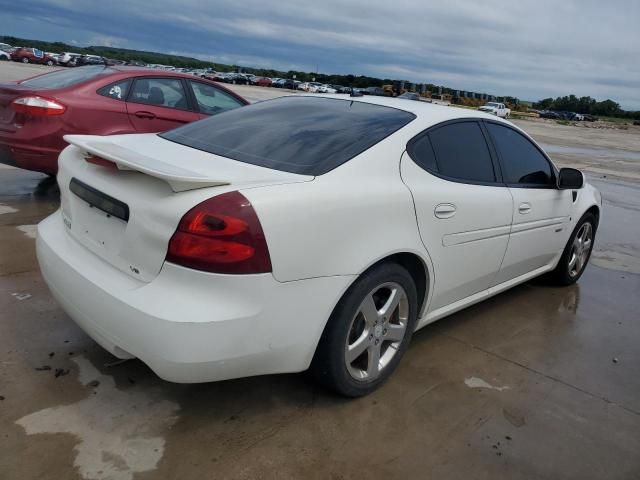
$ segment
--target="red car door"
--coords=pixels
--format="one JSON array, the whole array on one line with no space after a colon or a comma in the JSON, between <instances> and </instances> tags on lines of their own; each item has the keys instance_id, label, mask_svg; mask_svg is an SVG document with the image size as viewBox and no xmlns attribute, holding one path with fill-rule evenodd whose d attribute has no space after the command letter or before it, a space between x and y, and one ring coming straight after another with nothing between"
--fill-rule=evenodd
<instances>
[{"instance_id":1,"label":"red car door","mask_svg":"<svg viewBox=\"0 0 640 480\"><path fill-rule=\"evenodd\" d=\"M174 77L139 77L134 80L133 87L127 98L127 110L130 120L137 132L142 133L152 133L166 131L199 119L200 115L193 109L186 92L185 85L182 79Z\"/></svg>"}]
</instances>

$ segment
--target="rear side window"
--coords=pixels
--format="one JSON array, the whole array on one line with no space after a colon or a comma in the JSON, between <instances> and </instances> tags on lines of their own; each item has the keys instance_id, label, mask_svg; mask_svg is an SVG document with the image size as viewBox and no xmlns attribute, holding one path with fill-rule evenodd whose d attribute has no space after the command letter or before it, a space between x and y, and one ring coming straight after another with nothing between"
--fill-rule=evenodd
<instances>
[{"instance_id":1,"label":"rear side window","mask_svg":"<svg viewBox=\"0 0 640 480\"><path fill-rule=\"evenodd\" d=\"M550 163L531 141L518 132L510 128L493 123L486 124L500 157L504 172L504 181L508 184L555 186L555 178Z\"/></svg>"},{"instance_id":2,"label":"rear side window","mask_svg":"<svg viewBox=\"0 0 640 480\"><path fill-rule=\"evenodd\" d=\"M197 149L255 165L305 175L321 175L335 168L368 149L407 124L416 117L412 113L393 108L349 100L290 96L257 103L222 113L162 134L162 138Z\"/></svg>"},{"instance_id":3,"label":"rear side window","mask_svg":"<svg viewBox=\"0 0 640 480\"><path fill-rule=\"evenodd\" d=\"M416 163L425 169L456 181L476 183L496 183L496 178L492 161L484 135L478 123L474 121L469 121L445 125L430 131L425 135L412 142L409 148L409 153Z\"/></svg>"},{"instance_id":4,"label":"rear side window","mask_svg":"<svg viewBox=\"0 0 640 480\"><path fill-rule=\"evenodd\" d=\"M183 85L181 80L176 78L139 78L135 80L131 94L128 99L129 102L139 103L164 107L181 109L185 110L189 108Z\"/></svg>"},{"instance_id":5,"label":"rear side window","mask_svg":"<svg viewBox=\"0 0 640 480\"><path fill-rule=\"evenodd\" d=\"M100 95L114 99L125 101L131 81L130 79L126 79L121 81L113 83L104 87L100 88L97 93Z\"/></svg>"},{"instance_id":6,"label":"rear side window","mask_svg":"<svg viewBox=\"0 0 640 480\"><path fill-rule=\"evenodd\" d=\"M37 88L42 88L55 89L68 87L76 85L94 78L111 74L115 72L112 68L101 66L88 66L56 71L30 79L24 81L19 84Z\"/></svg>"},{"instance_id":7,"label":"rear side window","mask_svg":"<svg viewBox=\"0 0 640 480\"><path fill-rule=\"evenodd\" d=\"M211 115L243 106L244 104L231 95L211 85L205 84L200 82L190 81L191 86L200 112L204 114Z\"/></svg>"}]
</instances>

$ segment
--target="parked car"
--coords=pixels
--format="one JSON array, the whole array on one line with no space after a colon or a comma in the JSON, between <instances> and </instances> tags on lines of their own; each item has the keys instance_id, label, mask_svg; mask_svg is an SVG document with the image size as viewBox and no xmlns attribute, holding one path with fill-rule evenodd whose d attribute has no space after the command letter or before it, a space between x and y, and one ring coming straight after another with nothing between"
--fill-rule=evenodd
<instances>
[{"instance_id":1,"label":"parked car","mask_svg":"<svg viewBox=\"0 0 640 480\"><path fill-rule=\"evenodd\" d=\"M9 53L9 52L13 50L14 46L13 48L10 44L0 42L0 51Z\"/></svg>"},{"instance_id":2,"label":"parked car","mask_svg":"<svg viewBox=\"0 0 640 480\"><path fill-rule=\"evenodd\" d=\"M272 86L272 81L270 78L266 77L257 77L254 84L258 86L268 87Z\"/></svg>"},{"instance_id":3,"label":"parked car","mask_svg":"<svg viewBox=\"0 0 640 480\"><path fill-rule=\"evenodd\" d=\"M75 59L75 66L100 65L104 65L108 62L104 57L96 55L81 55Z\"/></svg>"},{"instance_id":4,"label":"parked car","mask_svg":"<svg viewBox=\"0 0 640 480\"><path fill-rule=\"evenodd\" d=\"M45 54L45 52L35 48L28 48L22 47L17 49L11 53L11 59L18 62L27 63L43 64L51 66L56 64L56 59L50 56Z\"/></svg>"},{"instance_id":5,"label":"parked car","mask_svg":"<svg viewBox=\"0 0 640 480\"><path fill-rule=\"evenodd\" d=\"M307 85L306 91L310 92L311 93L319 93L319 90L322 85L321 83L317 82L308 82L308 87Z\"/></svg>"},{"instance_id":6,"label":"parked car","mask_svg":"<svg viewBox=\"0 0 640 480\"><path fill-rule=\"evenodd\" d=\"M539 112L539 118L556 119L560 119L561 117L557 112L549 110L543 110Z\"/></svg>"},{"instance_id":7,"label":"parked car","mask_svg":"<svg viewBox=\"0 0 640 480\"><path fill-rule=\"evenodd\" d=\"M0 85L0 162L53 175L57 170L58 155L67 144L62 137L68 134L92 134L105 135L124 133L160 132L227 110L246 105L247 100L216 83L185 74L128 67L89 66L56 71L29 79Z\"/></svg>"},{"instance_id":8,"label":"parked car","mask_svg":"<svg viewBox=\"0 0 640 480\"><path fill-rule=\"evenodd\" d=\"M334 89L335 89L337 93L351 93L351 88L340 85L329 85Z\"/></svg>"},{"instance_id":9,"label":"parked car","mask_svg":"<svg viewBox=\"0 0 640 480\"><path fill-rule=\"evenodd\" d=\"M418 93L412 92L406 92L398 96L398 98L416 101L420 101L421 99L420 95Z\"/></svg>"},{"instance_id":10,"label":"parked car","mask_svg":"<svg viewBox=\"0 0 640 480\"><path fill-rule=\"evenodd\" d=\"M81 56L79 53L67 52L62 52L58 57L58 63L65 67L76 67L76 60Z\"/></svg>"},{"instance_id":11,"label":"parked car","mask_svg":"<svg viewBox=\"0 0 640 480\"><path fill-rule=\"evenodd\" d=\"M317 90L318 93L327 93L332 94L337 93L337 90L330 86L325 84L321 85L320 85Z\"/></svg>"},{"instance_id":12,"label":"parked car","mask_svg":"<svg viewBox=\"0 0 640 480\"><path fill-rule=\"evenodd\" d=\"M586 121L593 122L598 120L598 118L592 115L588 114L583 114L584 120Z\"/></svg>"},{"instance_id":13,"label":"parked car","mask_svg":"<svg viewBox=\"0 0 640 480\"><path fill-rule=\"evenodd\" d=\"M479 107L479 111L486 112L501 118L510 118L511 111L504 103L494 102L488 102L483 106Z\"/></svg>"},{"instance_id":14,"label":"parked car","mask_svg":"<svg viewBox=\"0 0 640 480\"><path fill-rule=\"evenodd\" d=\"M366 95L383 96L387 95L386 94L385 90L381 87L368 87L361 92L365 94Z\"/></svg>"},{"instance_id":15,"label":"parked car","mask_svg":"<svg viewBox=\"0 0 640 480\"><path fill-rule=\"evenodd\" d=\"M360 396L375 390L390 376L407 350L414 330L546 272L558 284L571 285L580 278L589 259L601 212L601 196L576 169L558 169L524 131L497 117L472 110L442 108L427 103L368 97L338 99L330 97L288 96L239 108L159 135L66 136L71 145L61 153L58 178L62 208L39 224L36 245L41 272L53 295L76 323L112 354L120 358L138 357L162 378L175 382L203 382L255 375L303 371L310 367L319 381L345 396Z\"/></svg>"},{"instance_id":16,"label":"parked car","mask_svg":"<svg viewBox=\"0 0 640 480\"><path fill-rule=\"evenodd\" d=\"M233 84L238 84L245 85L249 84L249 81L246 76L243 75L238 73L229 73L231 74L226 74L223 78L222 82Z\"/></svg>"}]
</instances>

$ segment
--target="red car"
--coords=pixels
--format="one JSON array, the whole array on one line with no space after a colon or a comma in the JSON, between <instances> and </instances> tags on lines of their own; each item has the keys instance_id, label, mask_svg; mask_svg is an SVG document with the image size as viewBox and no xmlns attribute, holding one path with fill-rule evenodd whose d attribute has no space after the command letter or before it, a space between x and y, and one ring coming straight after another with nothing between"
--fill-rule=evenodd
<instances>
[{"instance_id":1,"label":"red car","mask_svg":"<svg viewBox=\"0 0 640 480\"><path fill-rule=\"evenodd\" d=\"M0 85L0 162L26 169L43 172L52 175L56 174L58 155L67 145L62 137L67 134L93 134L100 135L162 132L216 113L247 105L248 101L217 83L186 74L135 67L113 66L87 66L71 69L59 70L25 80Z\"/></svg>"},{"instance_id":2,"label":"red car","mask_svg":"<svg viewBox=\"0 0 640 480\"><path fill-rule=\"evenodd\" d=\"M268 87L272 86L272 81L270 78L266 77L259 77L254 83L255 85Z\"/></svg>"},{"instance_id":3,"label":"red car","mask_svg":"<svg viewBox=\"0 0 640 480\"><path fill-rule=\"evenodd\" d=\"M39 49L22 47L17 49L11 53L11 58L12 60L24 63L28 63L45 64L51 66L57 63L55 59Z\"/></svg>"}]
</instances>

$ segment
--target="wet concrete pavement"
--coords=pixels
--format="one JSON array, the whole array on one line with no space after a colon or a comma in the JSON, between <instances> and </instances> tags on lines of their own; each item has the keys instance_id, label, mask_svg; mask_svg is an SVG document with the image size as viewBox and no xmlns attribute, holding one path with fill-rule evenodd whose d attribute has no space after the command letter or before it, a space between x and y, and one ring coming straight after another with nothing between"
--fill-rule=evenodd
<instances>
[{"instance_id":1,"label":"wet concrete pavement","mask_svg":"<svg viewBox=\"0 0 640 480\"><path fill-rule=\"evenodd\" d=\"M5 167L0 173L0 380L0 479L96 478L101 479L202 478L391 478L640 479L640 297L640 276L604 255L590 265L577 286L556 289L533 281L419 331L398 371L380 391L359 400L343 400L316 387L305 374L272 376L199 385L175 385L160 380L138 360L107 367L114 359L78 329L53 301L37 270L32 226L58 206L56 183L41 175ZM597 235L597 252L628 251L638 260L640 194L636 185L592 180L604 191L604 218Z\"/></svg>"},{"instance_id":2,"label":"wet concrete pavement","mask_svg":"<svg viewBox=\"0 0 640 480\"><path fill-rule=\"evenodd\" d=\"M114 359L90 339L56 306L40 276L34 252L34 225L59 206L56 183L40 174L0 166L0 423L0 479L151 479L180 478L243 479L266 478L290 479L403 478L471 479L640 479L640 189L637 184L593 176L589 179L603 191L604 209L593 260L578 284L568 288L549 287L535 280L418 331L400 367L383 388L364 399L348 400L336 397L315 386L305 374L271 376L197 385L178 385L161 381L139 360L112 365Z\"/></svg>"}]
</instances>

